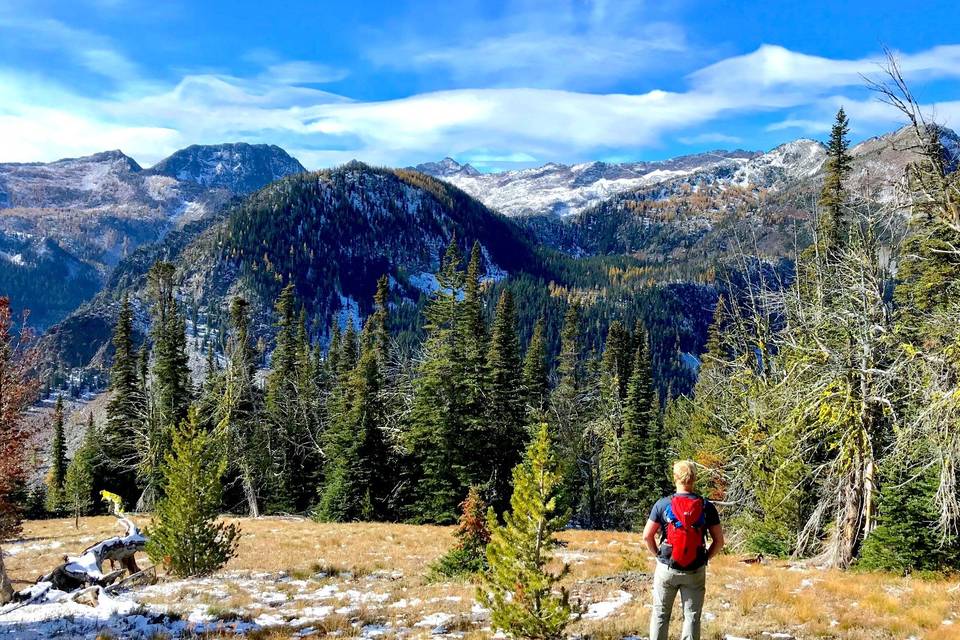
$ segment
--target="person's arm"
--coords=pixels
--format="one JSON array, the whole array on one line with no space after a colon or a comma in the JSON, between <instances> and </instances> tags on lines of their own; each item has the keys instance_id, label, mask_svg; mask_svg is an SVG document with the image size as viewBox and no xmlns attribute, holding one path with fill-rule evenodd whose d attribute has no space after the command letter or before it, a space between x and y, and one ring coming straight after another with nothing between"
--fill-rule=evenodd
<instances>
[{"instance_id":1,"label":"person's arm","mask_svg":"<svg viewBox=\"0 0 960 640\"><path fill-rule=\"evenodd\" d=\"M643 539L648 550L655 558L659 553L659 548L656 539L660 526L659 522L652 520L647 520L643 533Z\"/></svg>"},{"instance_id":2,"label":"person's arm","mask_svg":"<svg viewBox=\"0 0 960 640\"><path fill-rule=\"evenodd\" d=\"M722 525L718 524L707 527L711 538L711 543L707 551L707 560L709 561L723 549L724 543L724 535Z\"/></svg>"}]
</instances>

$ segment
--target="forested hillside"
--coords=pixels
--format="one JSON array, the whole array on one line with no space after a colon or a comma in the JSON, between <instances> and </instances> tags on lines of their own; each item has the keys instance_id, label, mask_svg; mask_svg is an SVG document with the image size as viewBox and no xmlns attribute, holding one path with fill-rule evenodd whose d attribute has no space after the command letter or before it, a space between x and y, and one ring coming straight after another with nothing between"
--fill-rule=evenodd
<instances>
[{"instance_id":1,"label":"forested hillside","mask_svg":"<svg viewBox=\"0 0 960 640\"><path fill-rule=\"evenodd\" d=\"M147 170L118 150L46 163L0 163L0 293L13 299L17 310L31 309L30 325L42 331L64 318L99 291L119 263L139 247L156 243L171 231L222 210L235 196L244 196L281 177L305 171L299 162L277 147L264 145L229 144L221 145L197 145L177 152Z\"/></svg>"},{"instance_id":2,"label":"forested hillside","mask_svg":"<svg viewBox=\"0 0 960 640\"><path fill-rule=\"evenodd\" d=\"M392 312L391 331L406 354L414 352L424 335L420 313L426 298L439 287L436 274L444 250L453 238L464 255L476 241L481 248L481 277L487 290L484 317L492 319L495 298L508 288L517 300L519 331L524 342L530 339L535 323L542 317L549 353L557 352L563 313L570 302L582 303L585 347L600 352L610 322L617 320L630 328L640 320L658 328L654 340L654 362L661 391L688 392L694 377L695 359L681 354L701 351L716 292L704 285L680 283L651 287L635 258L615 256L578 260L539 246L513 222L493 212L454 187L416 172L375 169L356 163L333 170L292 177L267 187L222 215L198 221L137 252L119 264L103 293L57 326L44 338L56 380L63 380L70 367L104 374L109 358L109 334L125 291L136 301L138 335L145 335L147 318L144 295L147 270L157 259L176 264L178 291L191 325L193 353L225 350L230 297L240 294L248 300L263 361L272 349L272 303L284 287L291 284L304 309L308 334L323 345L329 342L331 323L356 325L371 312L377 279L387 275Z\"/></svg>"}]
</instances>

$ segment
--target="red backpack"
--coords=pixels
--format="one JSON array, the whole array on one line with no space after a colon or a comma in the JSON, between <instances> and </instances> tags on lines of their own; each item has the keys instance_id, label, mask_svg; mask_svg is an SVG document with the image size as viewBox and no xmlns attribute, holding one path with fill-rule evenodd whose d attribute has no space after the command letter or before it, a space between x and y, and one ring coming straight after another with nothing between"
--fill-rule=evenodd
<instances>
[{"instance_id":1,"label":"red backpack","mask_svg":"<svg viewBox=\"0 0 960 640\"><path fill-rule=\"evenodd\" d=\"M695 563L704 546L704 535L705 525L704 502L703 497L687 494L676 494L671 499L670 506L664 511L667 522L666 541L672 547L671 564L680 569L687 568Z\"/></svg>"}]
</instances>

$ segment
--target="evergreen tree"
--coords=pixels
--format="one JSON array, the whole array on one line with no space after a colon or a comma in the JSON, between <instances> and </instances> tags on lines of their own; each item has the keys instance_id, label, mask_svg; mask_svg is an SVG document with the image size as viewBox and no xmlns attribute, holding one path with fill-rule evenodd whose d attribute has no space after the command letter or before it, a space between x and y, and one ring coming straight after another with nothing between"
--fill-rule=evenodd
<instances>
[{"instance_id":1,"label":"evergreen tree","mask_svg":"<svg viewBox=\"0 0 960 640\"><path fill-rule=\"evenodd\" d=\"M523 388L527 395L527 405L534 416L538 416L545 411L548 398L549 384L549 367L547 357L547 347L544 332L544 321L542 316L535 325L525 356L523 368Z\"/></svg>"},{"instance_id":2,"label":"evergreen tree","mask_svg":"<svg viewBox=\"0 0 960 640\"><path fill-rule=\"evenodd\" d=\"M660 465L664 462L661 452L663 447L658 426L659 403L653 384L649 350L646 339L642 338L634 359L634 370L629 380L623 414L623 433L620 441L619 496L622 501L622 510L627 526L643 526L645 516L656 500L662 497L665 471Z\"/></svg>"},{"instance_id":3,"label":"evergreen tree","mask_svg":"<svg viewBox=\"0 0 960 640\"><path fill-rule=\"evenodd\" d=\"M826 171L820 198L821 213L818 220L820 240L829 253L841 247L846 233L846 222L844 218L844 209L846 197L844 182L850 172L852 159L849 153L849 123L842 106L836 116L827 147Z\"/></svg>"},{"instance_id":4,"label":"evergreen tree","mask_svg":"<svg viewBox=\"0 0 960 640\"><path fill-rule=\"evenodd\" d=\"M542 424L528 448L524 460L514 470L511 510L504 514L504 525L500 525L492 511L488 512L488 525L492 537L486 551L490 568L484 579L479 595L480 603L491 609L492 626L514 637L541 639L561 638L575 611L565 588L557 586L570 568L566 566L557 574L546 569L552 558L550 552L560 544L554 535L566 526L567 515L557 513L558 496L561 480L547 425Z\"/></svg>"},{"instance_id":5,"label":"evergreen tree","mask_svg":"<svg viewBox=\"0 0 960 640\"><path fill-rule=\"evenodd\" d=\"M67 468L65 483L65 505L69 512L74 515L75 523L75 528L79 528L79 517L90 513L94 505L94 474L97 450L96 439L96 430L91 412L88 416L88 421L82 442L75 452Z\"/></svg>"},{"instance_id":6,"label":"evergreen tree","mask_svg":"<svg viewBox=\"0 0 960 640\"><path fill-rule=\"evenodd\" d=\"M144 430L145 436L139 469L143 487L137 506L141 510L151 510L162 488L162 465L171 445L172 431L186 418L192 397L192 387L186 347L186 323L175 295L175 266L167 262L156 262L148 274L148 295L151 302L152 321L150 335L153 343L149 398Z\"/></svg>"},{"instance_id":7,"label":"evergreen tree","mask_svg":"<svg viewBox=\"0 0 960 640\"><path fill-rule=\"evenodd\" d=\"M163 427L168 430L181 423L186 417L192 394L190 375L186 350L186 331L185 320L175 296L175 266L166 262L158 262L151 268L148 278L148 290L152 305L152 318L151 335L153 342L153 356L154 360L152 373L158 411Z\"/></svg>"},{"instance_id":8,"label":"evergreen tree","mask_svg":"<svg viewBox=\"0 0 960 640\"><path fill-rule=\"evenodd\" d=\"M403 441L409 456L408 484L412 493L406 505L407 518L415 522L445 523L454 521L457 504L471 482L466 470L467 466L476 464L476 456L459 445L467 423L464 410L466 392L457 330L458 294L463 284L463 274L459 267L461 258L455 239L451 239L437 275L439 285L424 309L426 337L420 357L408 427Z\"/></svg>"},{"instance_id":9,"label":"evergreen tree","mask_svg":"<svg viewBox=\"0 0 960 640\"><path fill-rule=\"evenodd\" d=\"M581 506L585 482L580 463L583 443L582 438L587 409L582 386L580 319L580 305L572 304L566 309L561 335L560 352L557 359L557 383L551 394L549 407L557 422L554 436L563 484L560 494L561 508L572 512Z\"/></svg>"},{"instance_id":10,"label":"evergreen tree","mask_svg":"<svg viewBox=\"0 0 960 640\"><path fill-rule=\"evenodd\" d=\"M373 338L381 370L385 375L391 362L390 314L389 307L389 280L385 274L378 279L376 292L374 300L373 327Z\"/></svg>"},{"instance_id":11,"label":"evergreen tree","mask_svg":"<svg viewBox=\"0 0 960 640\"><path fill-rule=\"evenodd\" d=\"M387 515L387 500L390 487L390 471L384 433L386 418L382 394L383 377L381 373L375 321L372 317L365 326L359 362L343 383L343 403L341 411L336 414L324 438L328 463L316 515L320 521L381 520Z\"/></svg>"},{"instance_id":12,"label":"evergreen tree","mask_svg":"<svg viewBox=\"0 0 960 640\"><path fill-rule=\"evenodd\" d=\"M249 332L249 305L245 299L236 296L231 303L230 310L231 332L227 347L228 360L220 395L216 404L216 431L224 436L229 464L228 471L239 479L250 517L260 516L261 493L269 459L266 452L268 440L263 423L262 395L255 382L257 367L257 356Z\"/></svg>"},{"instance_id":13,"label":"evergreen tree","mask_svg":"<svg viewBox=\"0 0 960 640\"><path fill-rule=\"evenodd\" d=\"M327 350L327 354L325 362L326 368L326 378L331 384L337 377L340 370L339 361L341 346L341 333L339 324L335 319L332 324L330 332L330 339Z\"/></svg>"},{"instance_id":14,"label":"evergreen tree","mask_svg":"<svg viewBox=\"0 0 960 640\"><path fill-rule=\"evenodd\" d=\"M610 325L603 354L603 363L604 373L614 381L619 399L625 399L627 392L627 385L633 369L633 362L632 357L635 350L632 337L621 322L614 320Z\"/></svg>"},{"instance_id":15,"label":"evergreen tree","mask_svg":"<svg viewBox=\"0 0 960 640\"><path fill-rule=\"evenodd\" d=\"M298 415L298 386L299 376L298 318L293 284L288 284L281 292L275 304L276 328L275 346L271 356L270 367L265 386L265 407L270 426L267 442L270 459L267 487L267 511L274 513L292 513L297 511L296 489L292 484L297 479L297 434L301 432L303 416Z\"/></svg>"},{"instance_id":16,"label":"evergreen tree","mask_svg":"<svg viewBox=\"0 0 960 640\"><path fill-rule=\"evenodd\" d=\"M485 385L487 380L488 350L487 343L488 339L484 313L483 297L481 285L482 265L482 252L479 242L474 242L466 272L463 278L463 300L458 306L456 319L458 348L462 351L461 364L463 370L464 404L461 409L470 429L476 436L483 437L484 428L482 423L486 415L484 408Z\"/></svg>"},{"instance_id":17,"label":"evergreen tree","mask_svg":"<svg viewBox=\"0 0 960 640\"><path fill-rule=\"evenodd\" d=\"M222 479L227 465L222 452L199 426L196 412L191 409L187 420L174 430L171 449L166 455L163 470L163 496L157 503L153 522L148 531L147 553L155 564L168 563L174 574L184 577L208 575L223 566L236 552L240 531L235 524L216 523L222 495Z\"/></svg>"},{"instance_id":18,"label":"evergreen tree","mask_svg":"<svg viewBox=\"0 0 960 640\"><path fill-rule=\"evenodd\" d=\"M865 539L858 565L862 569L902 572L914 570L927 570L932 571L960 567L960 538L956 535L942 536L936 525L939 516L935 501L938 483L937 473L926 470L917 475L918 465L903 465L887 473L880 495L878 513L878 525Z\"/></svg>"},{"instance_id":19,"label":"evergreen tree","mask_svg":"<svg viewBox=\"0 0 960 640\"><path fill-rule=\"evenodd\" d=\"M522 388L522 372L516 324L516 314L512 294L505 288L497 305L495 318L493 323L487 361L488 378L486 396L487 405L486 430L482 441L476 443L472 450L484 453L480 457L486 462L491 463L493 468L491 492L491 503L498 512L506 508L509 499L511 472L521 458L525 439L525 408L523 395L519 392Z\"/></svg>"},{"instance_id":20,"label":"evergreen tree","mask_svg":"<svg viewBox=\"0 0 960 640\"><path fill-rule=\"evenodd\" d=\"M487 505L483 501L479 489L475 486L471 486L465 499L460 506L461 514L455 534L456 544L431 567L431 574L442 577L453 577L478 574L488 569L486 550L491 535L486 518Z\"/></svg>"},{"instance_id":21,"label":"evergreen tree","mask_svg":"<svg viewBox=\"0 0 960 640\"><path fill-rule=\"evenodd\" d=\"M133 313L128 296L124 296L113 336L114 353L110 379L110 398L106 408L106 421L102 428L100 443L102 462L99 470L100 482L104 487L120 495L128 505L137 499L136 476L143 452L141 437L146 417L145 377L140 371L145 362L135 348L133 338ZM141 353L146 353L145 346Z\"/></svg>"},{"instance_id":22,"label":"evergreen tree","mask_svg":"<svg viewBox=\"0 0 960 640\"><path fill-rule=\"evenodd\" d=\"M64 412L62 395L57 395L53 418L53 434L51 443L50 468L46 480L47 487L45 503L46 509L49 513L60 513L66 505L65 485L67 466L65 433L64 432Z\"/></svg>"}]
</instances>

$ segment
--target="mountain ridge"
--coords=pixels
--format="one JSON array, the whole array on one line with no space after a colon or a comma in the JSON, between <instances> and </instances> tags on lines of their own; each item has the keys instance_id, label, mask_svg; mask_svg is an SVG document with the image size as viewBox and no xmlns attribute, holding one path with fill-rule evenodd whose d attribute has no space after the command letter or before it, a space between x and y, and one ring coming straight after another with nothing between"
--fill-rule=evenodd
<instances>
[{"instance_id":1,"label":"mountain ridge","mask_svg":"<svg viewBox=\"0 0 960 640\"><path fill-rule=\"evenodd\" d=\"M156 165L146 169L118 149L46 163L0 163L0 244L12 250L0 252L0 291L14 299L18 307L50 311L34 313L31 321L40 329L54 323L101 288L117 264L139 246L157 241L170 231L216 212L238 196L243 196L283 176L304 171L301 164L277 146L235 144L196 146L176 152ZM56 292L57 300L43 300L44 287L32 284L47 282ZM79 278L71 288L60 287L63 272ZM63 251L43 252L50 241ZM178 169L178 175L169 175L171 167Z\"/></svg>"}]
</instances>

